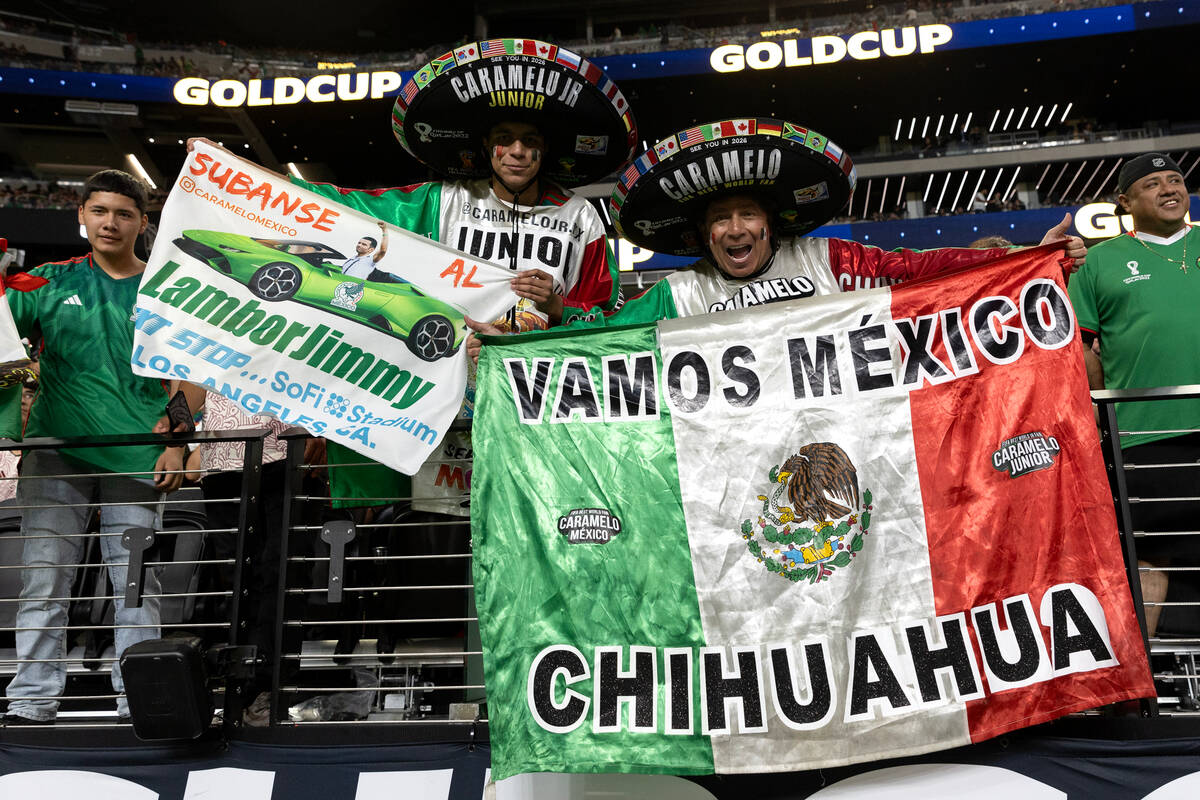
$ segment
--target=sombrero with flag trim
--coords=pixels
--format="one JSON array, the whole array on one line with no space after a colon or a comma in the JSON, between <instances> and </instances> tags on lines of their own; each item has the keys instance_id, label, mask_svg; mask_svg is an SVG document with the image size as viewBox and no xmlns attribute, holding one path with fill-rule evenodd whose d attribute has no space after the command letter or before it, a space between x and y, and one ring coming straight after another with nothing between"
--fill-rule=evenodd
<instances>
[{"instance_id":1,"label":"sombrero with flag trim","mask_svg":"<svg viewBox=\"0 0 1200 800\"><path fill-rule=\"evenodd\" d=\"M399 142L412 156L449 179L487 177L492 171L480 141L490 127L503 119L534 123L546 139L547 151L539 174L563 185L576 186L610 175L632 155L637 138L636 126L626 98L601 68L572 51L545 42L529 39L493 39L463 45L436 58L416 72L402 87L392 111L392 129Z\"/></svg>"},{"instance_id":2,"label":"sombrero with flag trim","mask_svg":"<svg viewBox=\"0 0 1200 800\"><path fill-rule=\"evenodd\" d=\"M669 136L632 161L619 177L609 203L619 234L639 247L666 254L699 256L703 252L695 225L709 202L720 196L743 193L764 196L773 214L772 229L776 235L799 236L821 226L847 205L857 178L852 160L839 146L817 131L773 118L740 118L705 123Z\"/></svg>"}]
</instances>

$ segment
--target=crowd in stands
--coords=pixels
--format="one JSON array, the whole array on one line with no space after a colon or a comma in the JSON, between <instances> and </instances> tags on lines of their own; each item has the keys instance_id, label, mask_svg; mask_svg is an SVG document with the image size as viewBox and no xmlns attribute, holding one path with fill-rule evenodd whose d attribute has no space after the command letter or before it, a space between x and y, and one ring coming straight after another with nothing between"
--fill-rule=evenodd
<instances>
[{"instance_id":1,"label":"crowd in stands","mask_svg":"<svg viewBox=\"0 0 1200 800\"><path fill-rule=\"evenodd\" d=\"M0 183L0 208L67 209L74 209L79 206L81 199L78 188L53 182L40 181L14 182L10 179Z\"/></svg>"},{"instance_id":2,"label":"crowd in stands","mask_svg":"<svg viewBox=\"0 0 1200 800\"><path fill-rule=\"evenodd\" d=\"M9 177L0 179L0 208L15 208L65 210L74 210L80 205L81 199L77 182L69 183ZM166 192L154 190L149 193L150 209L160 208L166 197Z\"/></svg>"}]
</instances>

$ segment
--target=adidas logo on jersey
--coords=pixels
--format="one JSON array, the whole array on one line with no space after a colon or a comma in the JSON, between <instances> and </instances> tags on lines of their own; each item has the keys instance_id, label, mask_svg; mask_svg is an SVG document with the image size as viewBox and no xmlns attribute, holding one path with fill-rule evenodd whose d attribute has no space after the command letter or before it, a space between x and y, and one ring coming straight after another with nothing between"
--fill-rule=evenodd
<instances>
[{"instance_id":1,"label":"adidas logo on jersey","mask_svg":"<svg viewBox=\"0 0 1200 800\"><path fill-rule=\"evenodd\" d=\"M81 298L76 294L68 298L62 302L63 305L67 305L82 306Z\"/></svg>"}]
</instances>

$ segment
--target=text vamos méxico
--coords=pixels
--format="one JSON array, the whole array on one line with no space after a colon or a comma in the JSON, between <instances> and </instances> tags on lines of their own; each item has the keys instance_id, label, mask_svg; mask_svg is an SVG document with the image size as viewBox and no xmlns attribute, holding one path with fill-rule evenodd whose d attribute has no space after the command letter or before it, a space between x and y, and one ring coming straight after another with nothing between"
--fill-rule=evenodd
<instances>
[{"instance_id":1,"label":"text vamos m\u00e9xico","mask_svg":"<svg viewBox=\"0 0 1200 800\"><path fill-rule=\"evenodd\" d=\"M987 296L966 307L947 308L936 314L877 321L866 315L856 328L785 338L786 366L781 371L763 355L773 343L729 344L717 359L692 349L680 349L657 356L649 352L604 357L599 376L586 358L505 360L517 418L524 424L583 422L645 421L659 418L661 396L673 413L694 414L713 406L751 408L774 390L800 404L847 396L913 390L978 374L982 364L1012 365L1030 350L1058 350L1076 338L1075 321L1065 292L1052 281L1039 279L1025 283L1017 296ZM785 375L787 386L767 386Z\"/></svg>"}]
</instances>

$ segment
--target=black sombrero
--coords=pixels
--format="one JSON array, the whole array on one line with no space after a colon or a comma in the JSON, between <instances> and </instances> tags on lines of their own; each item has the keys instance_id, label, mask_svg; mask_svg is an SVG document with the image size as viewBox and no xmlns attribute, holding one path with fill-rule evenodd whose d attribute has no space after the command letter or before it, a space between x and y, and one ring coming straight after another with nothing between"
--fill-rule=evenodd
<instances>
[{"instance_id":1,"label":"black sombrero","mask_svg":"<svg viewBox=\"0 0 1200 800\"><path fill-rule=\"evenodd\" d=\"M772 229L779 235L799 236L824 224L846 206L853 192L857 176L851 159L843 150L818 132L769 117L717 121L690 128L664 139L633 161L619 178L609 204L619 234L638 246L665 254L702 255L696 224L707 204L719 196L736 193L765 195L773 209Z\"/></svg>"},{"instance_id":2,"label":"black sombrero","mask_svg":"<svg viewBox=\"0 0 1200 800\"><path fill-rule=\"evenodd\" d=\"M581 185L609 175L631 157L637 139L636 125L626 99L601 68L569 50L533 39L495 39L467 44L447 52L417 71L403 86L392 111L392 128L399 142L413 157L449 178L473 178L490 176L490 164L480 140L490 126L504 119L526 120L536 125L548 141L546 159L539 174L566 186Z\"/></svg>"}]
</instances>

